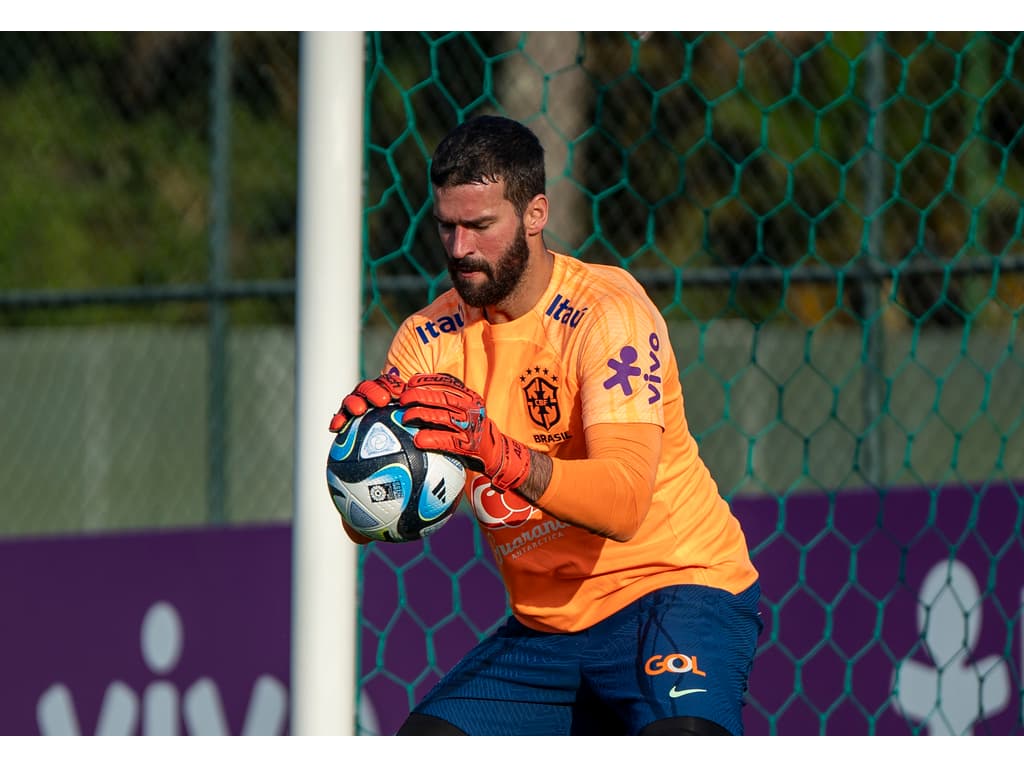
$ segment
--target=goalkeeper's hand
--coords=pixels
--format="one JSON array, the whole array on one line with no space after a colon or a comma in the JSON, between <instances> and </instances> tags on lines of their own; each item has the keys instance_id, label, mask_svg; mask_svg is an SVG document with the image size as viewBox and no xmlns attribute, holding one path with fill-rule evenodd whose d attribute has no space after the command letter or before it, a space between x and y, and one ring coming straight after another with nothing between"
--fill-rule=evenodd
<instances>
[{"instance_id":1,"label":"goalkeeper's hand","mask_svg":"<svg viewBox=\"0 0 1024 768\"><path fill-rule=\"evenodd\" d=\"M414 437L415 445L424 450L433 450L461 456L469 468L489 477L493 486L500 491L515 489L525 481L530 471L530 451L526 445L502 434L492 419L486 416L485 407L480 395L466 387L458 378L447 374L414 374L399 397L399 404L406 408L403 422L420 428Z\"/></svg>"},{"instance_id":2,"label":"goalkeeper's hand","mask_svg":"<svg viewBox=\"0 0 1024 768\"><path fill-rule=\"evenodd\" d=\"M348 395L343 400L341 406L330 422L329 428L330 432L339 432L351 418L355 418L364 414L373 407L383 407L397 398L407 385L396 375L388 373L371 380L366 380L362 382Z\"/></svg>"}]
</instances>

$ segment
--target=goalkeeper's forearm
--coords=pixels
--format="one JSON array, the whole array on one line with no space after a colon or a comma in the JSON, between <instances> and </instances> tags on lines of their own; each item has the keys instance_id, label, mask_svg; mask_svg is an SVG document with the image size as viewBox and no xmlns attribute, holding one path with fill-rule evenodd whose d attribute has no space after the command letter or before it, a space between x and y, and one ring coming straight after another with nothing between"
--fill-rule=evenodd
<instances>
[{"instance_id":1,"label":"goalkeeper's forearm","mask_svg":"<svg viewBox=\"0 0 1024 768\"><path fill-rule=\"evenodd\" d=\"M618 541L628 541L640 527L650 507L660 452L661 430L657 425L645 424L597 425L588 430L588 447L591 455L581 460L553 459L546 454L531 451L530 471L523 483L516 488L516 492L562 521L585 528L597 534Z\"/></svg>"}]
</instances>

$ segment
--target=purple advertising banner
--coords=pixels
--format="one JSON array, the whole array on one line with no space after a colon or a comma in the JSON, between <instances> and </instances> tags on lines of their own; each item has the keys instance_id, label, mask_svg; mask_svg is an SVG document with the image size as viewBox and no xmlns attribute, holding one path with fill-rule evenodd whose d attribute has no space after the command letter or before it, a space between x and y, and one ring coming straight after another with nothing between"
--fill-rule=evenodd
<instances>
[{"instance_id":1,"label":"purple advertising banner","mask_svg":"<svg viewBox=\"0 0 1024 768\"><path fill-rule=\"evenodd\" d=\"M197 734L288 733L290 643L291 535L288 527L271 527L7 541L0 548L0 735L48 734Z\"/></svg>"},{"instance_id":2,"label":"purple advertising banner","mask_svg":"<svg viewBox=\"0 0 1024 768\"><path fill-rule=\"evenodd\" d=\"M783 498L741 498L733 501L762 577L764 627L744 718L748 734L1024 734L1021 705L1024 621L1024 491L1021 486L994 484L981 487L796 494ZM289 732L291 527L277 526L0 541L0 734L281 734ZM359 722L364 732L393 734L413 703L505 613L504 591L467 518L460 515L423 545L373 545L365 552L362 626L363 682Z\"/></svg>"},{"instance_id":3,"label":"purple advertising banner","mask_svg":"<svg viewBox=\"0 0 1024 768\"><path fill-rule=\"evenodd\" d=\"M1021 703L1024 584L1024 485L992 484L981 487L953 486L788 495L782 505L775 499L738 499L732 505L743 524L760 573L766 626L750 682L751 704L744 712L748 733L856 735L945 734L1023 735Z\"/></svg>"}]
</instances>

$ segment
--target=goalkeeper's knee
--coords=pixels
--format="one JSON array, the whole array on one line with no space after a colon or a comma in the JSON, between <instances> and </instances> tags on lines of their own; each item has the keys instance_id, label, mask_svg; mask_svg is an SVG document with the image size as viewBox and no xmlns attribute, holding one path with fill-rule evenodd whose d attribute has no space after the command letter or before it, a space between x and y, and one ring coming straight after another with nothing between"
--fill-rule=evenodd
<instances>
[{"instance_id":1,"label":"goalkeeper's knee","mask_svg":"<svg viewBox=\"0 0 1024 768\"><path fill-rule=\"evenodd\" d=\"M465 732L443 719L429 715L412 712L395 735L402 736L442 736L467 735Z\"/></svg>"}]
</instances>

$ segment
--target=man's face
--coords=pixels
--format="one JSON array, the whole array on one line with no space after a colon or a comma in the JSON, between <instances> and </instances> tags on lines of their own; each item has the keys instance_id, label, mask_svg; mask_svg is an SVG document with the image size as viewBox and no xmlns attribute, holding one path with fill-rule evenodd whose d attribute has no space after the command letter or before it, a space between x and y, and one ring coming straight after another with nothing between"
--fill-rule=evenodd
<instances>
[{"instance_id":1,"label":"man's face","mask_svg":"<svg viewBox=\"0 0 1024 768\"><path fill-rule=\"evenodd\" d=\"M467 304L477 307L493 306L510 296L518 285L528 259L529 253L522 221L509 201L504 198L504 182L484 184L472 184L434 190L434 211L440 237L447 254L447 265L454 287Z\"/></svg>"}]
</instances>

